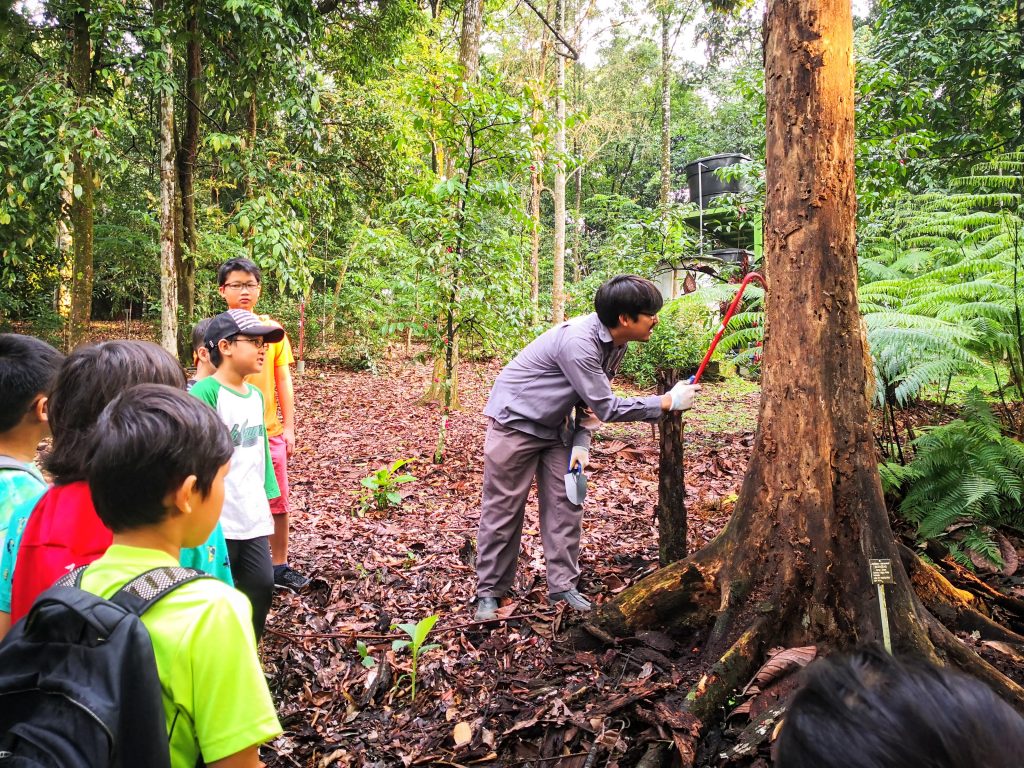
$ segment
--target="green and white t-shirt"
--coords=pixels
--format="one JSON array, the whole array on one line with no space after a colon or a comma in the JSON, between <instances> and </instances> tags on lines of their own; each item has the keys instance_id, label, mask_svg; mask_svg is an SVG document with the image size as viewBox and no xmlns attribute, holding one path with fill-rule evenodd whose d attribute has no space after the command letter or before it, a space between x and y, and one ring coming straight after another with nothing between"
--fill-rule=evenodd
<instances>
[{"instance_id":1,"label":"green and white t-shirt","mask_svg":"<svg viewBox=\"0 0 1024 768\"><path fill-rule=\"evenodd\" d=\"M282 732L257 653L249 601L243 594L216 579L203 579L180 586L152 606L141 616L152 641L161 685L170 746L172 768L194 768L200 753L207 764L220 760L252 746L269 741ZM116 544L84 571L81 585L84 590L108 599L127 582L153 568L179 565L175 559L165 552Z\"/></svg>"},{"instance_id":2,"label":"green and white t-shirt","mask_svg":"<svg viewBox=\"0 0 1024 768\"><path fill-rule=\"evenodd\" d=\"M229 470L225 480L225 500L220 521L226 540L243 540L272 535L274 528L268 500L281 495L273 469L264 422L264 401L259 389L250 384L245 384L246 394L241 393L223 385L211 376L198 381L189 393L214 408L229 430L234 448Z\"/></svg>"}]
</instances>

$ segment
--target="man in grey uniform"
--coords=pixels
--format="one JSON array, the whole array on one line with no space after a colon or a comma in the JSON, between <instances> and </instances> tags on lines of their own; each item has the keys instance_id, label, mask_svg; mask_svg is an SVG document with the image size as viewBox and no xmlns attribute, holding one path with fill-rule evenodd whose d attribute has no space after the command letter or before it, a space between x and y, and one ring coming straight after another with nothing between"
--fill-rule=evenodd
<instances>
[{"instance_id":1,"label":"man in grey uniform","mask_svg":"<svg viewBox=\"0 0 1024 768\"><path fill-rule=\"evenodd\" d=\"M477 560L477 622L495 618L499 602L513 584L520 547L526 501L533 478L537 478L541 534L545 556L549 596L552 602L564 601L575 610L588 611L593 605L575 588L580 573L578 562L582 525L582 507L568 500L563 476L578 465L582 470L588 463L591 434L601 422L654 421L665 411L690 409L699 386L680 383L664 395L620 399L611 392L610 381L619 367L629 341L648 341L664 301L654 283L634 275L621 275L604 282L595 296L595 313L571 319L552 328L530 343L505 367L496 380L484 412L490 419L484 446L484 474Z\"/></svg>"}]
</instances>

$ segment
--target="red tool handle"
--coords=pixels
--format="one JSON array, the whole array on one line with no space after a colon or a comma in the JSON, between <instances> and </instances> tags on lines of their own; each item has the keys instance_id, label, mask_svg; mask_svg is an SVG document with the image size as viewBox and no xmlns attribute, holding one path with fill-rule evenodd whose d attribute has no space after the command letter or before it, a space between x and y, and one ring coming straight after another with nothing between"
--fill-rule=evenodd
<instances>
[{"instance_id":1,"label":"red tool handle","mask_svg":"<svg viewBox=\"0 0 1024 768\"><path fill-rule=\"evenodd\" d=\"M693 384L698 383L711 357L739 303L745 289L752 280L761 284L766 291L768 286L765 279L759 272L750 272L743 279L736 295L730 305L714 338L695 375L691 377L688 383Z\"/></svg>"}]
</instances>

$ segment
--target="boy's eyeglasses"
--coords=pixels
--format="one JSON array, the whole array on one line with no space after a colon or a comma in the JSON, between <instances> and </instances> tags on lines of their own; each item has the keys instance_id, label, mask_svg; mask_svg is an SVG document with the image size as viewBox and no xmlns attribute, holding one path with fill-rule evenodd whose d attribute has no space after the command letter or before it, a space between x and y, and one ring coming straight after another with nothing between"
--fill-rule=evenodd
<instances>
[{"instance_id":1,"label":"boy's eyeglasses","mask_svg":"<svg viewBox=\"0 0 1024 768\"><path fill-rule=\"evenodd\" d=\"M256 282L243 283L235 282L233 283L224 283L224 288L235 291L240 291L244 289L253 292L260 289L260 284Z\"/></svg>"},{"instance_id":2,"label":"boy's eyeglasses","mask_svg":"<svg viewBox=\"0 0 1024 768\"><path fill-rule=\"evenodd\" d=\"M261 349L266 346L266 342L261 338L240 337L236 337L230 341L235 342L240 342L242 341L251 343L257 349Z\"/></svg>"}]
</instances>

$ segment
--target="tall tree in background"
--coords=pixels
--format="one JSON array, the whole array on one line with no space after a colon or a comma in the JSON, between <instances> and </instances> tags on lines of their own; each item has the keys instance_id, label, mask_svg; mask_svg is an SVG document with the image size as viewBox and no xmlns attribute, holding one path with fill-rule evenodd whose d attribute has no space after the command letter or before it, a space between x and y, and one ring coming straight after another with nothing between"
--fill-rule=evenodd
<instances>
[{"instance_id":1,"label":"tall tree in background","mask_svg":"<svg viewBox=\"0 0 1024 768\"><path fill-rule=\"evenodd\" d=\"M954 662L979 675L1019 707L1024 705L1024 690L967 649L924 608L916 596L889 523L879 477L866 395L868 370L858 306L855 226L852 16L849 0L770 0L765 26L767 106L767 200L765 216L765 266L769 280L759 425L751 458L732 517L723 533L689 558L655 572L598 610L598 619L605 629L620 634L656 624L712 628L702 653L709 672L685 700L690 724L675 735L686 765L693 765L695 737L737 687L749 678L765 649L777 644L840 647L881 640L881 623L867 560L880 558L892 562L895 583L886 588L894 647ZM910 567L928 569L910 554Z\"/></svg>"},{"instance_id":2,"label":"tall tree in background","mask_svg":"<svg viewBox=\"0 0 1024 768\"><path fill-rule=\"evenodd\" d=\"M176 275L176 230L175 223L176 183L173 86L174 64L172 37L164 27L164 0L155 0L153 4L155 30L161 30L158 58L160 63L158 69L162 76L157 82L159 106L160 223L161 324L160 344L172 354L178 355L178 283Z\"/></svg>"},{"instance_id":3,"label":"tall tree in background","mask_svg":"<svg viewBox=\"0 0 1024 768\"><path fill-rule=\"evenodd\" d=\"M553 247L552 310L551 317L552 324L561 323L565 318L565 262L566 182L565 153L566 147L566 115L565 84L566 52L557 51L555 95L556 131L554 140L555 168L552 193L554 202ZM564 37L565 27L565 0L556 0L556 13L558 34Z\"/></svg>"},{"instance_id":4,"label":"tall tree in background","mask_svg":"<svg viewBox=\"0 0 1024 768\"><path fill-rule=\"evenodd\" d=\"M94 168L91 159L77 146L72 152L73 174L73 190L70 213L73 255L71 302L68 347L74 347L84 338L91 320L93 287L94 195ZM71 23L72 46L70 56L69 79L79 107L83 108L92 91L93 69L92 43L90 30L91 0L81 0L72 12Z\"/></svg>"},{"instance_id":5,"label":"tall tree in background","mask_svg":"<svg viewBox=\"0 0 1024 768\"><path fill-rule=\"evenodd\" d=\"M669 11L667 5L663 4L660 12L661 46L661 165L659 202L663 206L667 206L670 197L672 176L671 139L671 98L672 88L671 65L670 24Z\"/></svg>"}]
</instances>

